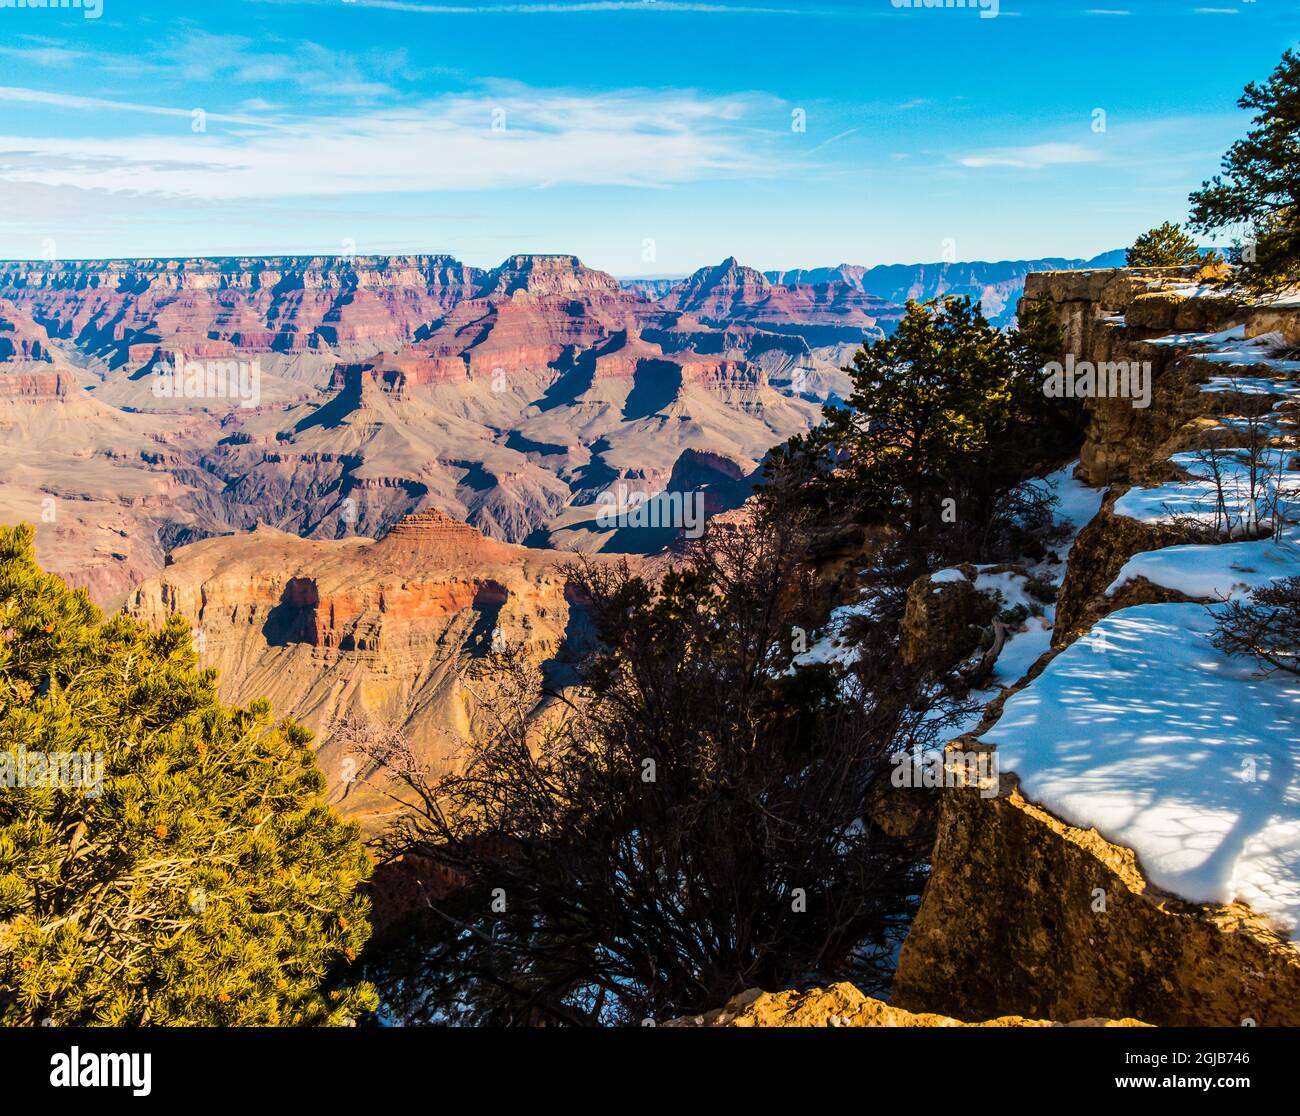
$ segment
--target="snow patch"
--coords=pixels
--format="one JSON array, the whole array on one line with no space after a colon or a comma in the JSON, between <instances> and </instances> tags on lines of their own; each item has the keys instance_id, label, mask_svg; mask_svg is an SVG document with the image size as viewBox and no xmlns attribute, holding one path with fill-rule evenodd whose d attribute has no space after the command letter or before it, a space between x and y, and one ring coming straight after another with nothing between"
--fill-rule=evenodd
<instances>
[{"instance_id":1,"label":"snow patch","mask_svg":"<svg viewBox=\"0 0 1300 1116\"><path fill-rule=\"evenodd\" d=\"M1210 645L1215 605L1145 605L1111 614L1054 659L1032 684L1009 699L1000 720L985 736L998 746L1002 769L1018 773L1024 794L1073 826L1095 827L1110 841L1134 849L1150 882L1194 902L1228 903L1240 898L1300 941L1300 691L1300 681L1258 674L1253 662L1228 658Z\"/></svg>"},{"instance_id":2,"label":"snow patch","mask_svg":"<svg viewBox=\"0 0 1300 1116\"><path fill-rule=\"evenodd\" d=\"M1245 535L1269 526L1274 508L1290 506L1300 497L1300 475L1288 470L1289 462L1297 456L1297 450L1269 449L1261 454L1252 480L1249 461L1241 450L1221 451L1216 461L1221 474L1223 503L1220 507L1218 488L1212 478L1213 464L1207 455L1194 451L1176 454L1169 460L1191 476L1188 480L1171 482L1149 488L1132 488L1112 506L1115 514L1146 523L1171 523L1184 518L1231 536Z\"/></svg>"},{"instance_id":3,"label":"snow patch","mask_svg":"<svg viewBox=\"0 0 1300 1116\"><path fill-rule=\"evenodd\" d=\"M1139 553L1128 560L1105 592L1110 597L1123 585L1140 577L1155 584L1196 598L1224 600L1241 597L1258 588L1300 573L1300 548L1288 541L1278 542L1268 539L1220 545L1181 545Z\"/></svg>"}]
</instances>

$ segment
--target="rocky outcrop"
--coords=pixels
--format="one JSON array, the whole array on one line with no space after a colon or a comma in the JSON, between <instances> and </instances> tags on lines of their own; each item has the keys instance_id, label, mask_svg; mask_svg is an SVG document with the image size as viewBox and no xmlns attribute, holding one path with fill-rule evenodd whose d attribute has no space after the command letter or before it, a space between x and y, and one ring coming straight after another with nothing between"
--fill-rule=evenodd
<instances>
[{"instance_id":1,"label":"rocky outcrop","mask_svg":"<svg viewBox=\"0 0 1300 1116\"><path fill-rule=\"evenodd\" d=\"M954 787L941 791L930 880L900 956L891 999L900 1008L972 1019L1011 1014L1042 1018L1135 1017L1156 1025L1300 1025L1300 951L1281 926L1241 903L1192 902L1152 885L1137 854L1095 830L1069 824L1023 794L1015 772L1002 770L996 796ZM1186 601L1185 594L1137 576L1106 596L1124 564L1137 553L1206 539L1202 530L1179 522L1143 522L1115 513L1115 504L1131 484L1172 479L1171 453L1197 445L1258 394L1200 389L1232 366L1205 360L1199 334L1242 322L1252 311L1191 290L1183 273L1112 271L1029 276L1025 299L1050 307L1066 334L1067 348L1080 361L1151 360L1154 386L1150 408L1133 408L1129 399L1087 399L1088 431L1080 473L1091 483L1114 483L1100 511L1073 543L1055 617L1052 655L1042 656L1025 679L990 703L976 732L948 746L953 758L970 751L998 753L999 727L1014 691L1024 690L1007 733L1018 732L1023 755L1037 733L1075 748L1087 716L1056 737L1055 720L1086 698L1090 678L1112 661L1078 662L1055 676L1071 645L1111 611ZM1160 705L1176 727L1194 693L1138 695ZM1121 713L1103 701L1093 722L1099 738ZM1191 333L1151 345L1153 334ZM1239 374L1253 358L1233 355ZM1042 688L1050 674L1055 691Z\"/></svg>"},{"instance_id":2,"label":"rocky outcrop","mask_svg":"<svg viewBox=\"0 0 1300 1116\"><path fill-rule=\"evenodd\" d=\"M990 595L979 591L974 584L974 569L969 574L940 581L925 577L917 579L909 588L899 634L899 654L904 665L934 673L945 671L967 657L979 643L982 632L998 610L998 602Z\"/></svg>"},{"instance_id":3,"label":"rocky outcrop","mask_svg":"<svg viewBox=\"0 0 1300 1116\"><path fill-rule=\"evenodd\" d=\"M920 910L904 943L892 989L893 1002L902 1008L976 1018L1008 1013L1055 1019L1136 1017L1153 1024L1176 1026L1300 1026L1300 953L1243 906L1213 907L1186 903L1149 885L1131 851L1111 844L1095 831L1072 828L1022 797L1014 779L1002 773L1003 791L996 799L956 787L943 792L931 875Z\"/></svg>"},{"instance_id":4,"label":"rocky outcrop","mask_svg":"<svg viewBox=\"0 0 1300 1116\"><path fill-rule=\"evenodd\" d=\"M43 371L37 370L47 366L42 363L22 365L23 371L15 371L16 365L0 366L0 400L15 401L53 401L65 399L77 386L73 375L67 371Z\"/></svg>"},{"instance_id":5,"label":"rocky outcrop","mask_svg":"<svg viewBox=\"0 0 1300 1116\"><path fill-rule=\"evenodd\" d=\"M729 257L716 266L700 268L661 300L669 308L683 310L706 318L730 318L769 297L775 287L761 272L740 264L735 257Z\"/></svg>"},{"instance_id":6,"label":"rocky outcrop","mask_svg":"<svg viewBox=\"0 0 1300 1116\"><path fill-rule=\"evenodd\" d=\"M1011 1015L970 1023L948 1016L930 1013L914 1013L865 995L850 983L838 983L823 989L769 993L754 988L734 997L722 1007L697 1016L674 1020L664 1025L679 1027L886 1027L890 1028L937 1027L1128 1027L1145 1025L1134 1018L1115 1019L1089 1018L1066 1024Z\"/></svg>"},{"instance_id":7,"label":"rocky outcrop","mask_svg":"<svg viewBox=\"0 0 1300 1116\"><path fill-rule=\"evenodd\" d=\"M575 255L516 255L509 258L489 275L479 292L481 296L494 295L513 295L520 291L536 296L598 292L617 295L622 289L617 281L606 273L586 267Z\"/></svg>"},{"instance_id":8,"label":"rocky outcrop","mask_svg":"<svg viewBox=\"0 0 1300 1116\"><path fill-rule=\"evenodd\" d=\"M1165 479L1168 474L1161 448L1205 411L1206 402L1198 388L1213 372L1195 360L1195 345L1176 346L1147 344L1152 337L1175 332L1208 332L1243 320L1246 310L1228 299L1188 297L1185 286L1193 271L1187 268L1036 273L1026 277L1024 303L1048 308L1063 330L1065 353L1077 361L1087 361L1096 366L1121 362L1150 368L1151 397L1148 407L1134 406L1133 398L1118 396L1085 399L1083 404L1088 416L1088 438L1081 452L1080 477L1092 485Z\"/></svg>"},{"instance_id":9,"label":"rocky outcrop","mask_svg":"<svg viewBox=\"0 0 1300 1116\"><path fill-rule=\"evenodd\" d=\"M47 332L27 315L14 307L0 307L0 362L40 362L51 363L53 359Z\"/></svg>"},{"instance_id":10,"label":"rocky outcrop","mask_svg":"<svg viewBox=\"0 0 1300 1116\"><path fill-rule=\"evenodd\" d=\"M1128 560L1140 552L1192 542L1205 541L1205 533L1188 526L1139 522L1113 512L1114 502L1129 486L1120 485L1111 490L1098 514L1081 532L1071 550L1057 607L1052 646L1060 647L1071 642L1111 611L1140 604L1187 600L1182 594L1142 581L1126 584L1115 596L1107 597L1105 592Z\"/></svg>"},{"instance_id":11,"label":"rocky outcrop","mask_svg":"<svg viewBox=\"0 0 1300 1116\"><path fill-rule=\"evenodd\" d=\"M436 355L417 347L394 353L383 353L362 362L340 364L335 367L330 385L335 391L359 394L366 386L399 397L405 397L413 389L441 383L457 383L467 381L468 373L464 359L457 355Z\"/></svg>"},{"instance_id":12,"label":"rocky outcrop","mask_svg":"<svg viewBox=\"0 0 1300 1116\"><path fill-rule=\"evenodd\" d=\"M1300 292L1293 292L1287 295L1273 299L1250 308L1245 321L1245 336L1251 338L1277 332L1289 346L1300 346Z\"/></svg>"}]
</instances>

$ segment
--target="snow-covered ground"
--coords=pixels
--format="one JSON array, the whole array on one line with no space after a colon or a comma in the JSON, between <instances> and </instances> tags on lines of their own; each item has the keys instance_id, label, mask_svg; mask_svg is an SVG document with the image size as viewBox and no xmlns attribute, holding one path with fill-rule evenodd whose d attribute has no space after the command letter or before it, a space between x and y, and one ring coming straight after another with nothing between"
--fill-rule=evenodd
<instances>
[{"instance_id":1,"label":"snow-covered ground","mask_svg":"<svg viewBox=\"0 0 1300 1116\"><path fill-rule=\"evenodd\" d=\"M997 591L1004 610L1023 606L1031 611L1021 630L1010 632L994 665L992 686L971 693L972 709L959 722L949 728L946 739L952 739L976 728L983 716L985 706L1002 692L1003 688L1019 681L1039 657L1049 650L1055 619L1056 605L1042 602L1025 591L1029 577L1038 578L1059 590L1065 571L1065 558L1082 528L1097 514L1103 500L1104 490L1087 486L1072 475L1078 462L1074 461L1054 473L1028 482L1027 487L1050 492L1056 499L1052 517L1066 529L1049 547L1057 561L1037 563L1029 567L1027 576L1004 571L994 573L991 566L976 567L975 588L981 591ZM940 583L967 579L959 568L936 571L930 578L931 582Z\"/></svg>"},{"instance_id":2,"label":"snow-covered ground","mask_svg":"<svg viewBox=\"0 0 1300 1116\"><path fill-rule=\"evenodd\" d=\"M1267 529L1279 507L1300 507L1300 474L1288 468L1297 451L1271 449L1260 452L1253 474L1248 460L1243 451L1221 451L1213 461L1205 452L1193 451L1176 454L1170 460L1190 475L1190 480L1171 482L1149 488L1134 487L1122 495L1114 504L1114 513L1144 523L1170 523L1181 519L1194 521L1228 535L1254 534L1262 527ZM1215 467L1220 474L1218 483L1212 478Z\"/></svg>"},{"instance_id":3,"label":"snow-covered ground","mask_svg":"<svg viewBox=\"0 0 1300 1116\"><path fill-rule=\"evenodd\" d=\"M918 763L949 740L975 729L983 717L984 707L1007 687L1020 680L1032 665L1050 646L1056 606L1039 601L1025 591L1028 577L1037 577L1059 588L1065 572L1064 559L1080 530L1097 514L1104 492L1087 486L1073 477L1076 461L1049 475L1029 482L1028 486L1049 491L1058 499L1052 516L1066 528L1050 547L1058 561L1039 563L1029 569L1028 576L1004 572L994 573L991 567L976 567L976 588L999 592L1005 610L1021 605L1042 613L1025 618L1023 630L1010 632L994 666L992 685L972 692L956 720L944 724L942 734L916 758ZM875 602L869 597L835 608L809 649L793 658L791 673L799 666L829 663L849 668L861 654L846 633L851 619L872 616ZM952 568L936 571L929 579L937 585L967 579L963 570ZM954 715L950 704L941 702L923 718L928 721ZM843 685L852 686L850 678Z\"/></svg>"},{"instance_id":4,"label":"snow-covered ground","mask_svg":"<svg viewBox=\"0 0 1300 1116\"><path fill-rule=\"evenodd\" d=\"M1054 517L1070 527L1067 536L1055 547L1057 555L1063 559L1080 531L1093 519L1100 508L1105 492L1104 488L1093 488L1074 477L1073 472L1078 464L1077 460L1043 478L1028 482L1028 486L1042 490L1050 490L1058 502L1053 511Z\"/></svg>"},{"instance_id":5,"label":"snow-covered ground","mask_svg":"<svg viewBox=\"0 0 1300 1116\"><path fill-rule=\"evenodd\" d=\"M1106 839L1134 850L1149 881L1191 901L1225 903L1241 899L1300 942L1300 679L1280 673L1265 676L1253 659L1226 656L1211 644L1219 605L1149 604L1113 612L1052 660L1036 680L1007 701L1001 718L983 737L997 746L1001 769L1018 774L1025 795L1068 823L1097 829ZM1191 596L1212 600L1236 598L1280 578L1300 575L1300 473L1292 468L1296 450L1268 450L1252 482L1248 460L1240 450L1214 461L1222 476L1222 500L1206 455L1186 452L1172 458L1192 479L1127 491L1114 505L1115 514L1148 523L1168 523L1186 516L1218 530L1225 541L1216 545L1183 545L1137 554L1126 562L1106 593L1139 576ZM1300 386L1284 379L1300 370L1300 362L1274 357L1276 338L1243 341L1240 327L1217 334L1172 336L1155 343L1211 345L1217 351L1196 356L1214 363L1264 365L1281 379L1243 381L1261 392L1286 398L1300 393ZM1202 390L1242 390L1243 380L1213 378ZM1247 537L1274 526L1277 540ZM1278 414L1269 432L1278 433L1286 423Z\"/></svg>"},{"instance_id":6,"label":"snow-covered ground","mask_svg":"<svg viewBox=\"0 0 1300 1116\"><path fill-rule=\"evenodd\" d=\"M1214 623L1209 609L1199 605L1160 604L1126 609L1102 619L1090 634L1063 651L1030 686L1009 698L1002 717L985 738L998 746L1002 769L1016 772L1025 795L1074 826L1097 828L1107 839L1134 849L1148 878L1158 886L1193 901L1225 903L1240 898L1300 939L1300 680L1260 676L1253 662L1225 657L1208 643Z\"/></svg>"},{"instance_id":7,"label":"snow-covered ground","mask_svg":"<svg viewBox=\"0 0 1300 1116\"><path fill-rule=\"evenodd\" d=\"M1243 377L1218 376L1212 377L1200 386L1200 391L1208 393L1231 393L1247 395L1272 395L1284 398L1300 395L1300 384L1260 377Z\"/></svg>"},{"instance_id":8,"label":"snow-covered ground","mask_svg":"<svg viewBox=\"0 0 1300 1116\"><path fill-rule=\"evenodd\" d=\"M1029 615L1023 631L1010 632L995 665L994 676L1000 686L1010 685L1022 678L1035 661L1049 649L1055 618L1055 604L1043 604L1025 591L1027 578L1007 572L992 573L992 567L978 567L974 586L981 591L997 591L1006 609L1020 607L1043 612L1041 616ZM1029 568L1030 576L1040 578L1059 589L1065 571L1064 560L1079 532L1094 517L1101 506L1104 490L1087 486L1072 475L1077 462L1071 464L1043 478L1029 482L1029 487L1049 491L1058 499L1052 515L1068 529L1051 547L1059 562L1036 564ZM959 570L942 570L931 576L931 581L947 580L951 574L962 576ZM988 701L1000 691L995 686L985 697Z\"/></svg>"},{"instance_id":9,"label":"snow-covered ground","mask_svg":"<svg viewBox=\"0 0 1300 1116\"><path fill-rule=\"evenodd\" d=\"M1174 334L1150 340L1147 344L1172 347L1207 346L1209 350L1197 354L1198 360L1216 364L1248 366L1263 366L1280 375L1300 373L1300 362L1281 355L1288 350L1284 340L1279 333L1269 333L1246 339L1242 324L1214 333L1190 333Z\"/></svg>"},{"instance_id":10,"label":"snow-covered ground","mask_svg":"<svg viewBox=\"0 0 1300 1116\"><path fill-rule=\"evenodd\" d=\"M1193 597L1218 601L1240 596L1279 579L1300 574L1300 548L1290 541L1275 542L1269 539L1217 545L1181 545L1137 554L1127 561L1106 591L1111 596L1124 584L1138 577Z\"/></svg>"},{"instance_id":11,"label":"snow-covered ground","mask_svg":"<svg viewBox=\"0 0 1300 1116\"><path fill-rule=\"evenodd\" d=\"M804 652L794 657L791 668L828 663L848 667L857 661L860 653L856 646L846 641L846 628L854 617L873 615L875 605L874 600L869 598L841 606L833 610L818 639Z\"/></svg>"},{"instance_id":12,"label":"snow-covered ground","mask_svg":"<svg viewBox=\"0 0 1300 1116\"><path fill-rule=\"evenodd\" d=\"M997 591L1003 599L1005 609L1022 605L1043 610L1043 616L1028 616L1024 631L1010 633L995 666L995 676L999 685L974 696L986 703L999 693L1001 687L1019 680L1037 658L1049 648L1055 605L1044 605L1025 592L1026 577L1005 572L991 573L992 567L977 567L976 589ZM1067 529L1052 545L1057 563L1039 563L1028 572L1058 587L1064 575L1064 558L1080 530L1097 514L1103 498L1103 490L1087 486L1073 476L1077 460L1047 476L1027 482L1027 487L1051 492L1057 500L1052 516ZM834 609L815 643L793 660L795 666L834 662L847 667L857 660L859 650L845 642L845 631L851 618L871 615L874 603L869 599L840 606ZM934 571L929 580L936 585L967 579L958 567ZM973 728L980 718L978 713L960 732Z\"/></svg>"}]
</instances>

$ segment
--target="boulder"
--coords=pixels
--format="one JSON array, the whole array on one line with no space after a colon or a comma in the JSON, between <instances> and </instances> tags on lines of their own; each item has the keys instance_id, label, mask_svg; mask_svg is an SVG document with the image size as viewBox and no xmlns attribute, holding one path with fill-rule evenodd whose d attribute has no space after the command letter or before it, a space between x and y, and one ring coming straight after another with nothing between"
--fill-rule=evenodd
<instances>
[{"instance_id":1,"label":"boulder","mask_svg":"<svg viewBox=\"0 0 1300 1116\"><path fill-rule=\"evenodd\" d=\"M968 574L948 580L937 581L928 576L917 579L909 588L900 631L900 657L905 665L936 673L949 669L967 657L978 645L982 632L991 622L998 609L998 603L993 596L975 589L972 568Z\"/></svg>"},{"instance_id":2,"label":"boulder","mask_svg":"<svg viewBox=\"0 0 1300 1116\"><path fill-rule=\"evenodd\" d=\"M1300 346L1300 294L1287 298L1250 308L1245 325L1245 337L1251 338L1270 333L1280 333L1287 344Z\"/></svg>"}]
</instances>

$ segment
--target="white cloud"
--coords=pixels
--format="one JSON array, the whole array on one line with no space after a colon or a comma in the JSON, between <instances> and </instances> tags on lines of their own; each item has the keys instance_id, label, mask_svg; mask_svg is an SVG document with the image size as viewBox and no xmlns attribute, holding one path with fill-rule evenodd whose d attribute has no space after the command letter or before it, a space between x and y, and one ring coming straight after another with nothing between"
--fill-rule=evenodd
<instances>
[{"instance_id":1,"label":"white cloud","mask_svg":"<svg viewBox=\"0 0 1300 1116\"><path fill-rule=\"evenodd\" d=\"M0 86L0 102L21 103L88 112L135 113L191 120L192 110L59 93L15 87ZM210 113L207 118L212 121L242 125L271 126L271 121L252 116ZM36 141L19 141L29 145Z\"/></svg>"},{"instance_id":2,"label":"white cloud","mask_svg":"<svg viewBox=\"0 0 1300 1116\"><path fill-rule=\"evenodd\" d=\"M1001 167L1036 169L1049 166L1087 163L1096 161L1101 157L1095 150L1081 144L1071 143L1044 143L1035 145L995 149L958 158L958 162L963 166L974 168Z\"/></svg>"},{"instance_id":3,"label":"white cloud","mask_svg":"<svg viewBox=\"0 0 1300 1116\"><path fill-rule=\"evenodd\" d=\"M758 134L745 127L745 119L768 101L760 96L716 97L634 90L591 97L499 85L479 95L451 95L407 108L274 122L273 128L192 134L188 111L104 102L27 90L0 89L0 99L28 99L91 110L110 107L187 119L175 131L122 137L0 137L0 181L211 200L509 188L567 184L661 186L720 175L761 176L788 169L754 149ZM227 118L236 124L268 121Z\"/></svg>"},{"instance_id":4,"label":"white cloud","mask_svg":"<svg viewBox=\"0 0 1300 1116\"><path fill-rule=\"evenodd\" d=\"M140 53L126 54L73 50L35 40L28 46L0 46L0 57L42 68L71 67L97 70L112 77L161 83L182 82L194 90L244 84L274 84L290 86L322 98L372 100L394 96L396 91L388 79L408 79L416 76L406 49L356 52L337 51L309 40L255 40L242 35L219 34L191 28L161 41L142 43ZM446 72L442 66L426 72Z\"/></svg>"}]
</instances>

